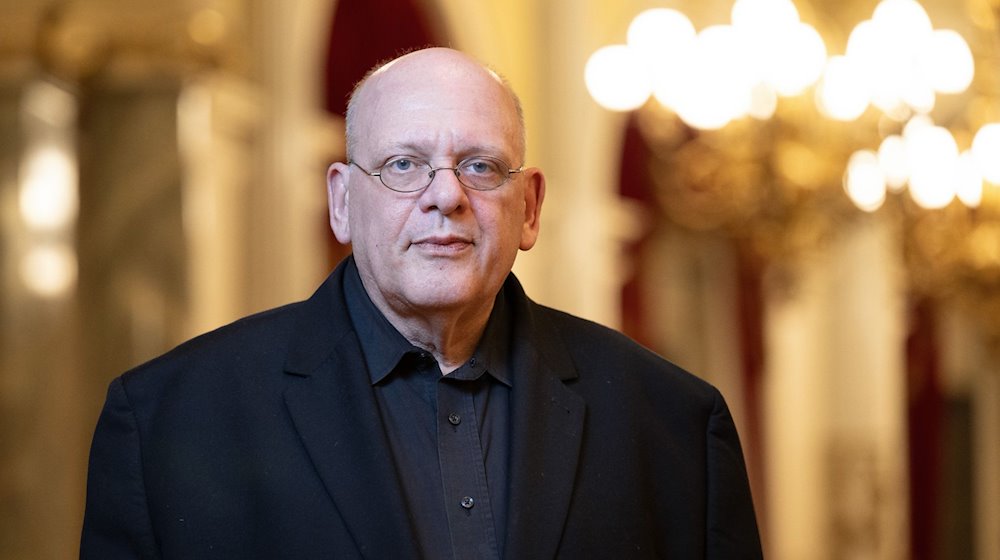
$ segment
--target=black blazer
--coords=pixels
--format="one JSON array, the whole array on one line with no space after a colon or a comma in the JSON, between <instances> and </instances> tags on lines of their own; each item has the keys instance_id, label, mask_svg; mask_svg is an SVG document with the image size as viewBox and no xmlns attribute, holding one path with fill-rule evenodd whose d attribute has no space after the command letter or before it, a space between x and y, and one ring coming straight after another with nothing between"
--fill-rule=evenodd
<instances>
[{"instance_id":1,"label":"black blazer","mask_svg":"<svg viewBox=\"0 0 1000 560\"><path fill-rule=\"evenodd\" d=\"M341 264L309 300L251 316L188 342L112 381L92 444L81 552L82 558L270 558L416 559L415 540L356 335L348 317L342 287L345 266ZM723 398L715 388L658 357L616 331L533 303L511 275L504 285L516 334L511 359L517 374L512 388L508 523L502 552L509 559L663 558L760 559L760 545L738 437Z\"/></svg>"}]
</instances>

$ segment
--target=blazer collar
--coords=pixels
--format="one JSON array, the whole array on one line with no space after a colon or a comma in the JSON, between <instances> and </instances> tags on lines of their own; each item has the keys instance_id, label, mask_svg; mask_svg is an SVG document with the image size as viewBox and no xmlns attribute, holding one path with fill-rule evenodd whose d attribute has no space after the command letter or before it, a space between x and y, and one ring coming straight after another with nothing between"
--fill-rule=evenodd
<instances>
[{"instance_id":1,"label":"blazer collar","mask_svg":"<svg viewBox=\"0 0 1000 560\"><path fill-rule=\"evenodd\" d=\"M302 314L286 363L286 372L294 377L284 396L291 418L320 476L365 558L408 558L417 556L416 542L368 376L360 344L349 319L343 295L343 281L346 264L342 263L302 307ZM528 299L516 278L510 274L503 288L514 325L510 364L515 372L511 396L511 430L507 533L503 555L508 558L553 557L556 553L568 512L581 445L585 408L583 399L563 384L576 377L576 369L556 329L544 318L538 305Z\"/></svg>"},{"instance_id":2,"label":"blazer collar","mask_svg":"<svg viewBox=\"0 0 1000 560\"><path fill-rule=\"evenodd\" d=\"M365 368L363 355L345 308L342 289L345 265L341 264L305 304L284 368L293 378L283 396L294 425L317 471L364 558L418 558L418 550L387 440Z\"/></svg>"},{"instance_id":3,"label":"blazer collar","mask_svg":"<svg viewBox=\"0 0 1000 560\"><path fill-rule=\"evenodd\" d=\"M515 278L510 276L504 287L507 299L512 305L514 328L512 363L515 372L511 398L511 432L507 530L504 554L507 558L548 558L555 557L568 513L578 465L584 426L585 401L564 384L578 377L576 369L556 329L545 319L540 307L528 298Z\"/></svg>"}]
</instances>

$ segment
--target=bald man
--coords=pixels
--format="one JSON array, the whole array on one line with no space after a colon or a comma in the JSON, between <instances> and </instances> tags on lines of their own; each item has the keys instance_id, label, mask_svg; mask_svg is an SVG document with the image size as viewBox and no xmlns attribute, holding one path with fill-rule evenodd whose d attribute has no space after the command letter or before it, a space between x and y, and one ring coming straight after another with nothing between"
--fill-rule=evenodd
<instances>
[{"instance_id":1,"label":"bald man","mask_svg":"<svg viewBox=\"0 0 1000 560\"><path fill-rule=\"evenodd\" d=\"M546 184L541 170L525 166L524 124L518 99L497 75L459 51L438 48L411 52L371 72L352 94L347 115L347 162L332 164L327 175L330 223L336 238L354 249L310 299L250 317L193 340L113 381L93 440L81 556L85 558L430 558L670 558L753 559L762 555L738 437L720 392L614 331L532 302L511 273L516 254L535 245Z\"/></svg>"}]
</instances>

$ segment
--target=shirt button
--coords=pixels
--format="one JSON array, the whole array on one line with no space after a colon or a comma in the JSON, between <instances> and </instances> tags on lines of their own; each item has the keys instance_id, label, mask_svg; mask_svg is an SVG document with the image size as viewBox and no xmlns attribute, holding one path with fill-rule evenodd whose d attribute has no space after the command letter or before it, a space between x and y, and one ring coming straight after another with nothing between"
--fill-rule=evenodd
<instances>
[{"instance_id":1,"label":"shirt button","mask_svg":"<svg viewBox=\"0 0 1000 560\"><path fill-rule=\"evenodd\" d=\"M471 358L469 363L470 367L475 368L477 364L477 360L474 356L473 358Z\"/></svg>"},{"instance_id":2,"label":"shirt button","mask_svg":"<svg viewBox=\"0 0 1000 560\"><path fill-rule=\"evenodd\" d=\"M456 425L460 424L461 420L461 416L456 413L452 413L448 415L448 420L452 425Z\"/></svg>"},{"instance_id":3,"label":"shirt button","mask_svg":"<svg viewBox=\"0 0 1000 560\"><path fill-rule=\"evenodd\" d=\"M463 508L468 509L472 509L475 503L473 498L469 496L466 496L462 498L460 503Z\"/></svg>"}]
</instances>

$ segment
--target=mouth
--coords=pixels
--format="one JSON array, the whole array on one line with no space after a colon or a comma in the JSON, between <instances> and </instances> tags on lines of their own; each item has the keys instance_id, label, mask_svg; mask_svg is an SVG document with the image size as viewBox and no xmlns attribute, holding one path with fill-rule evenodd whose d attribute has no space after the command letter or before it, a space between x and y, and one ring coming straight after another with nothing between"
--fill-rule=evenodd
<instances>
[{"instance_id":1,"label":"mouth","mask_svg":"<svg viewBox=\"0 0 1000 560\"><path fill-rule=\"evenodd\" d=\"M449 255L459 253L475 245L470 239L458 236L431 236L418 239L411 243L411 247L425 253L437 255Z\"/></svg>"}]
</instances>

